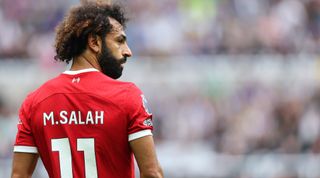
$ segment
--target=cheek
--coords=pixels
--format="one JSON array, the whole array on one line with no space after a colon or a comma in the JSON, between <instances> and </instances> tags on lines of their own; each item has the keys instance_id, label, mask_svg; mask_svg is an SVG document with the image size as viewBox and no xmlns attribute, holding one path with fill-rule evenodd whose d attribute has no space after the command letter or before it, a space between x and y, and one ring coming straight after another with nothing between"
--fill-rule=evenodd
<instances>
[{"instance_id":1,"label":"cheek","mask_svg":"<svg viewBox=\"0 0 320 178\"><path fill-rule=\"evenodd\" d=\"M122 54L121 56L121 46L117 45L112 45L111 47L110 45L110 50L113 56L117 58L121 58Z\"/></svg>"}]
</instances>

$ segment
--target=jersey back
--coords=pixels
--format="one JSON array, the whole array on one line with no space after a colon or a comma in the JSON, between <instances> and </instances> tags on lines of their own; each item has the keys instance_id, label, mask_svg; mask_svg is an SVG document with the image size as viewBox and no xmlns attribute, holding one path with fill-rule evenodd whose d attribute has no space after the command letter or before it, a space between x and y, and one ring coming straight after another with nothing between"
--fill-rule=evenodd
<instances>
[{"instance_id":1,"label":"jersey back","mask_svg":"<svg viewBox=\"0 0 320 178\"><path fill-rule=\"evenodd\" d=\"M145 99L142 93L134 84L127 82L122 82L114 80L97 71L88 70L80 72L67 72L49 81L27 97L20 110L20 121L18 125L18 131L14 151L21 152L39 153L42 160L50 177L55 178L93 178L102 177L113 178L134 177L133 155L129 145L129 141L146 136L151 134L152 127L151 114L146 107Z\"/></svg>"}]
</instances>

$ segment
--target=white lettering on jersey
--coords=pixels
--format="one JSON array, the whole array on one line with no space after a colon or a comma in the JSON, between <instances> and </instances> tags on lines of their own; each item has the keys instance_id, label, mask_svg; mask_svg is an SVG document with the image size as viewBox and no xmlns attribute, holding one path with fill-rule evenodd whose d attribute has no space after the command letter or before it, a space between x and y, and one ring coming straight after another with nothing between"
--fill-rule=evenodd
<instances>
[{"instance_id":1,"label":"white lettering on jersey","mask_svg":"<svg viewBox=\"0 0 320 178\"><path fill-rule=\"evenodd\" d=\"M93 124L94 122L92 115L92 112L88 112L87 115L86 119L87 117L86 122L87 125L90 121L90 124Z\"/></svg>"},{"instance_id":2,"label":"white lettering on jersey","mask_svg":"<svg viewBox=\"0 0 320 178\"><path fill-rule=\"evenodd\" d=\"M104 112L102 111L100 111L100 115L99 116L99 111L95 111L95 122L97 123L101 122L99 123L103 124Z\"/></svg>"},{"instance_id":3,"label":"white lettering on jersey","mask_svg":"<svg viewBox=\"0 0 320 178\"><path fill-rule=\"evenodd\" d=\"M68 115L67 111L61 111L60 114L60 119L61 117L60 122L62 124L66 124L68 122L67 113Z\"/></svg>"},{"instance_id":4,"label":"white lettering on jersey","mask_svg":"<svg viewBox=\"0 0 320 178\"><path fill-rule=\"evenodd\" d=\"M79 125L82 125L86 123L82 120L81 113L82 112L78 111L79 121ZM90 112L90 111L89 110L89 112Z\"/></svg>"},{"instance_id":5,"label":"white lettering on jersey","mask_svg":"<svg viewBox=\"0 0 320 178\"><path fill-rule=\"evenodd\" d=\"M69 124L75 123L73 124L78 124L77 121L76 112L74 111L72 111L69 119Z\"/></svg>"},{"instance_id":6,"label":"white lettering on jersey","mask_svg":"<svg viewBox=\"0 0 320 178\"><path fill-rule=\"evenodd\" d=\"M51 119L51 125L54 125L54 113L52 112L50 112L48 116L47 113L43 113L43 118L44 126L48 125L47 124L46 120L47 121L50 121Z\"/></svg>"},{"instance_id":7,"label":"white lettering on jersey","mask_svg":"<svg viewBox=\"0 0 320 178\"><path fill-rule=\"evenodd\" d=\"M49 125L61 125L65 124L74 125L85 125L83 124L89 125L98 124L102 125L104 122L104 111L89 111L86 113L81 113L81 111L70 111L72 112L65 111L63 110L58 113L59 118L57 119L54 118L55 115L53 111L52 111L49 113L43 113L43 122L44 126Z\"/></svg>"}]
</instances>

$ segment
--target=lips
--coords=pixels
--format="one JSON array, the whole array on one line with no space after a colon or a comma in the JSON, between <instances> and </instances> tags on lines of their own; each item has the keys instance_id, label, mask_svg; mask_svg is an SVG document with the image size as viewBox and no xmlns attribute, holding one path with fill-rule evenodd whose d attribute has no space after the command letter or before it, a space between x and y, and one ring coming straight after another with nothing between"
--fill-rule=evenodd
<instances>
[{"instance_id":1,"label":"lips","mask_svg":"<svg viewBox=\"0 0 320 178\"><path fill-rule=\"evenodd\" d=\"M125 56L124 58L120 59L120 65L122 66L126 63L127 59Z\"/></svg>"},{"instance_id":2,"label":"lips","mask_svg":"<svg viewBox=\"0 0 320 178\"><path fill-rule=\"evenodd\" d=\"M119 66L123 69L124 68L124 64L125 64L127 59L124 57L123 59L122 57L119 61Z\"/></svg>"}]
</instances>

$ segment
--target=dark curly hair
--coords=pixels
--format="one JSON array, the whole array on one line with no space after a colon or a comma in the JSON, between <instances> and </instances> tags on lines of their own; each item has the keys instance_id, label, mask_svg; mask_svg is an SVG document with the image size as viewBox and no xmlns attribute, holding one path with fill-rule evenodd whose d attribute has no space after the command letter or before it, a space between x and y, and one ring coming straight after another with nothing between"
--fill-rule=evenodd
<instances>
[{"instance_id":1,"label":"dark curly hair","mask_svg":"<svg viewBox=\"0 0 320 178\"><path fill-rule=\"evenodd\" d=\"M113 5L103 4L105 5L90 3L78 6L72 8L69 13L59 25L56 29L56 37L55 42L56 56L53 58L58 61L62 61L68 63L75 57L79 56L87 47L87 40L89 35L100 36L103 40L107 33L111 32L112 26L108 18L109 17L116 19L124 28L127 19L124 15L123 9L118 5Z\"/></svg>"}]
</instances>

